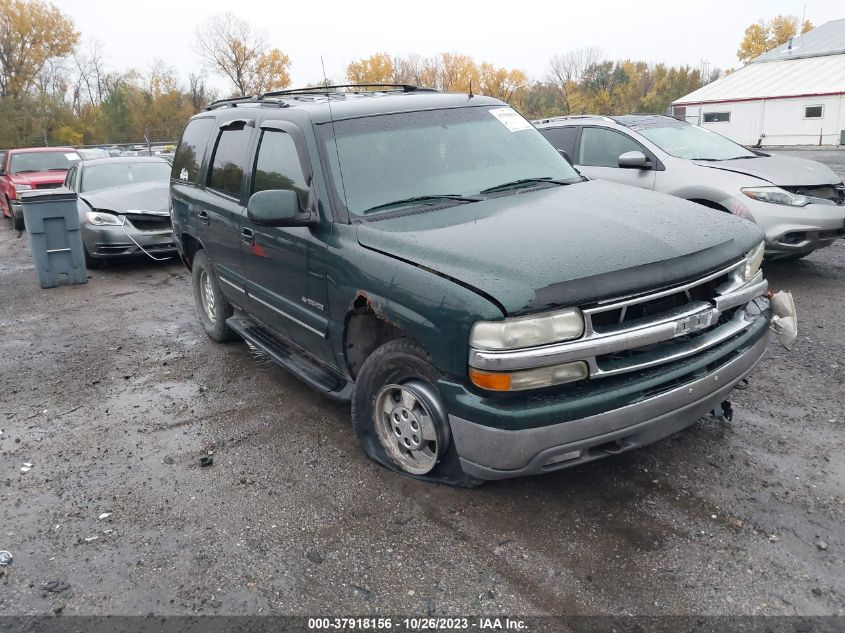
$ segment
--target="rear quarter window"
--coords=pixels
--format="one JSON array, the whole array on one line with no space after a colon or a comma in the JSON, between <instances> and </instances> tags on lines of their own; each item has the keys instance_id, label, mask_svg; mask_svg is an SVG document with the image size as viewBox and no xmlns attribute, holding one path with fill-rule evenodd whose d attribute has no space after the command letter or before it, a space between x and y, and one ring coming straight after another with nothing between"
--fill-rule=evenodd
<instances>
[{"instance_id":1,"label":"rear quarter window","mask_svg":"<svg viewBox=\"0 0 845 633\"><path fill-rule=\"evenodd\" d=\"M211 117L191 120L186 127L175 153L171 174L171 178L194 184L199 184L202 159L207 141L214 126L214 121Z\"/></svg>"},{"instance_id":2,"label":"rear quarter window","mask_svg":"<svg viewBox=\"0 0 845 633\"><path fill-rule=\"evenodd\" d=\"M248 149L252 128L242 127L240 128L222 130L218 138L212 160L208 181L209 188L224 194L239 198L241 193L243 177L246 165Z\"/></svg>"}]
</instances>

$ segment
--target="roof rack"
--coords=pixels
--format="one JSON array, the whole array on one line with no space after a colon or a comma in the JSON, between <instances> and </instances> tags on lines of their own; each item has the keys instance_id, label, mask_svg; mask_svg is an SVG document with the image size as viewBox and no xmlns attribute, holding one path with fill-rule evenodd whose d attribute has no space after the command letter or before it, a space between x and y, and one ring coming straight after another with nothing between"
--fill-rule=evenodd
<instances>
[{"instance_id":1,"label":"roof rack","mask_svg":"<svg viewBox=\"0 0 845 633\"><path fill-rule=\"evenodd\" d=\"M262 94L260 98L269 97L302 94L324 94L328 92L338 92L338 89L359 88L386 88L406 93L420 91L427 91L432 92L435 90L428 88L421 88L413 85L405 84L379 83L362 83L358 84L345 84L288 89L268 92ZM346 92L356 92L347 90Z\"/></svg>"},{"instance_id":2,"label":"roof rack","mask_svg":"<svg viewBox=\"0 0 845 633\"><path fill-rule=\"evenodd\" d=\"M217 100L206 106L205 110L211 110L228 106L234 107L242 103L252 103L274 105L278 107L289 107L285 102L271 100L277 97L295 97L301 95L313 95L342 94L346 93L359 94L366 92L401 92L405 93L420 92L438 92L430 88L423 88L407 84L394 84L374 83L372 84L347 84L323 86L319 86L271 91L256 95L229 98ZM382 88L387 89L373 91L339 90L350 88Z\"/></svg>"}]
</instances>

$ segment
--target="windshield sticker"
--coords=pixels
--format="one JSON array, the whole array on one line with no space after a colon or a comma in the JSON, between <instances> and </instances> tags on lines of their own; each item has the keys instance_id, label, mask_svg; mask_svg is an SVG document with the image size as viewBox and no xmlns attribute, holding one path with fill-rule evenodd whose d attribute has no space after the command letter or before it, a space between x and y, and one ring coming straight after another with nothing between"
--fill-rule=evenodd
<instances>
[{"instance_id":1,"label":"windshield sticker","mask_svg":"<svg viewBox=\"0 0 845 633\"><path fill-rule=\"evenodd\" d=\"M532 125L514 110L508 107L490 109L489 112L508 129L513 132L529 129L532 129Z\"/></svg>"},{"instance_id":2,"label":"windshield sticker","mask_svg":"<svg viewBox=\"0 0 845 633\"><path fill-rule=\"evenodd\" d=\"M67 159L71 161L77 161L81 158L75 153L66 153L64 154L66 158Z\"/></svg>"},{"instance_id":3,"label":"windshield sticker","mask_svg":"<svg viewBox=\"0 0 845 633\"><path fill-rule=\"evenodd\" d=\"M185 168L183 168L180 173L180 180L187 181L188 179L188 170Z\"/></svg>"}]
</instances>

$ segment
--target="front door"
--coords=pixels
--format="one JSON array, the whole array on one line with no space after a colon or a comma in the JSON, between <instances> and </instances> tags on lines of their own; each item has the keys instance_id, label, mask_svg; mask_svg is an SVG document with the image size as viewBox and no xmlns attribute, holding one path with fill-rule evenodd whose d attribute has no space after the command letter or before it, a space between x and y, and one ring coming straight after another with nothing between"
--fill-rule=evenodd
<instances>
[{"instance_id":1,"label":"front door","mask_svg":"<svg viewBox=\"0 0 845 633\"><path fill-rule=\"evenodd\" d=\"M326 279L326 242L331 231L331 221L322 216L317 227L270 227L253 224L246 215L243 223L241 245L250 310L268 326L318 359L331 362L333 356L328 340L328 314ZM290 189L297 192L301 209L315 208L311 186L311 168L301 131L292 122L266 121L262 128L248 193L274 189Z\"/></svg>"},{"instance_id":2,"label":"front door","mask_svg":"<svg viewBox=\"0 0 845 633\"><path fill-rule=\"evenodd\" d=\"M573 161L580 172L591 178L602 179L648 189L654 189L656 159L645 148L630 137L618 131L599 127L583 127L581 132L579 146ZM651 164L641 169L619 167L619 155L631 151L641 152L649 158Z\"/></svg>"}]
</instances>

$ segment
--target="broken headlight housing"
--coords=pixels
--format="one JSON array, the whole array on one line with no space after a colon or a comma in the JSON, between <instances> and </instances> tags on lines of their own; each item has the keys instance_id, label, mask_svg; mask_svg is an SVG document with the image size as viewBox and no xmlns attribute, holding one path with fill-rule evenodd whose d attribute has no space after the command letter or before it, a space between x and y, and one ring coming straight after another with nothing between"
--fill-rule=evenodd
<instances>
[{"instance_id":1,"label":"broken headlight housing","mask_svg":"<svg viewBox=\"0 0 845 633\"><path fill-rule=\"evenodd\" d=\"M761 241L758 245L751 249L745 256L745 261L743 273L745 281L750 281L759 271L763 260L765 248L764 246L764 242Z\"/></svg>"},{"instance_id":2,"label":"broken headlight housing","mask_svg":"<svg viewBox=\"0 0 845 633\"><path fill-rule=\"evenodd\" d=\"M476 349L493 350L515 349L538 346L577 338L581 336L584 330L584 320L581 311L576 308L568 308L535 316L509 318L499 321L479 321L473 325L470 336L470 346Z\"/></svg>"},{"instance_id":3,"label":"broken headlight housing","mask_svg":"<svg viewBox=\"0 0 845 633\"><path fill-rule=\"evenodd\" d=\"M768 187L759 187L741 188L742 193L751 198L760 201L778 204L801 207L806 206L811 200L806 196L792 193L778 187L770 186Z\"/></svg>"},{"instance_id":4,"label":"broken headlight housing","mask_svg":"<svg viewBox=\"0 0 845 633\"><path fill-rule=\"evenodd\" d=\"M88 223L95 226L112 225L121 225L122 223L116 215L112 213L96 210L86 212L86 219Z\"/></svg>"}]
</instances>

